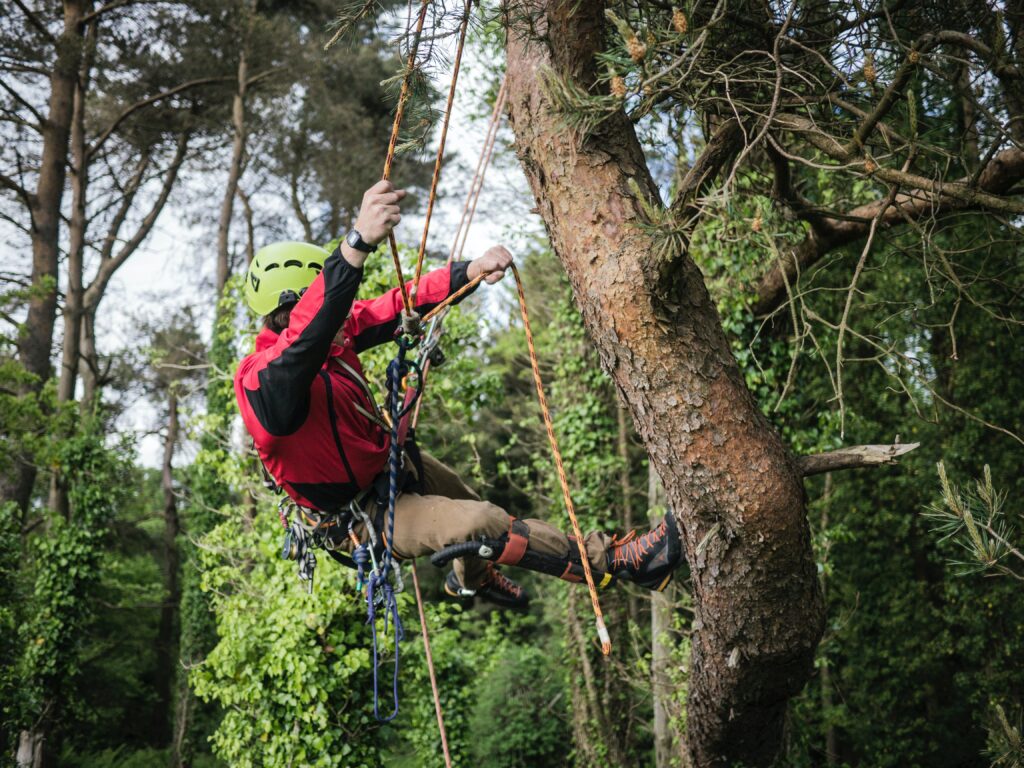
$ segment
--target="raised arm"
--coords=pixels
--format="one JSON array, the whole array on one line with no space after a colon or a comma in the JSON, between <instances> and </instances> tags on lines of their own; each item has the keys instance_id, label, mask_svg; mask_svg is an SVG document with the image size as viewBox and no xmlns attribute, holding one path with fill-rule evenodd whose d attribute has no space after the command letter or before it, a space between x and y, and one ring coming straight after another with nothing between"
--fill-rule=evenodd
<instances>
[{"instance_id":1,"label":"raised arm","mask_svg":"<svg viewBox=\"0 0 1024 768\"><path fill-rule=\"evenodd\" d=\"M455 262L425 274L421 278L414 308L421 316L480 275L485 275L486 282L494 283L501 279L512 260L511 254L503 246L494 246L482 256L469 262ZM360 352L391 340L398 326L403 308L401 293L397 286L381 296L373 299L355 302L345 328L345 335L353 340L356 352ZM411 283L407 283L406 289L411 291ZM471 291L458 299L459 302L468 295Z\"/></svg>"},{"instance_id":2,"label":"raised arm","mask_svg":"<svg viewBox=\"0 0 1024 768\"><path fill-rule=\"evenodd\" d=\"M244 395L261 425L271 436L283 436L295 432L305 420L309 407L310 388L328 356L330 345L349 314L362 277L362 267L367 254L345 242L325 260L322 271L309 286L291 311L287 327L281 332L273 345L246 359L238 373L239 397ZM390 182L381 181L365 193L355 227L361 241L373 247L384 238L400 219L398 203L405 195L404 190L394 190Z\"/></svg>"}]
</instances>

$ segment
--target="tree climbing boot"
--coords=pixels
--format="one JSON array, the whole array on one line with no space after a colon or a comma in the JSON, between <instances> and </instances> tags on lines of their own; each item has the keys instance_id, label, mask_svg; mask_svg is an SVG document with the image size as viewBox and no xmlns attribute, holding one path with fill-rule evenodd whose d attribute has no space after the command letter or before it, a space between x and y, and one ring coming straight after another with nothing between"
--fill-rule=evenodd
<instances>
[{"instance_id":1,"label":"tree climbing boot","mask_svg":"<svg viewBox=\"0 0 1024 768\"><path fill-rule=\"evenodd\" d=\"M656 591L662 591L669 583L675 570L682 562L682 548L677 522L670 512L663 522L642 536L637 536L636 531L632 531L622 539L613 539L607 557L609 571L615 578L629 581Z\"/></svg>"},{"instance_id":2,"label":"tree climbing boot","mask_svg":"<svg viewBox=\"0 0 1024 768\"><path fill-rule=\"evenodd\" d=\"M529 596L523 588L507 577L495 566L489 562L484 580L476 590L467 589L462 586L454 571L449 572L444 584L444 592L453 598L468 598L476 596L503 607L524 609L529 605Z\"/></svg>"}]
</instances>

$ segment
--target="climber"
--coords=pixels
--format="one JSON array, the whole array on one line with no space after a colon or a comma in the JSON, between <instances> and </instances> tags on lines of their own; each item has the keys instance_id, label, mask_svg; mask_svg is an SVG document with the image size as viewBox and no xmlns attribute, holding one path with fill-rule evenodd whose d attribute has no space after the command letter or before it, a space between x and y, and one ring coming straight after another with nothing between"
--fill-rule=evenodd
<instances>
[{"instance_id":1,"label":"climber","mask_svg":"<svg viewBox=\"0 0 1024 768\"><path fill-rule=\"evenodd\" d=\"M401 219L399 203L407 193L382 180L365 192L354 227L332 253L307 243L278 242L259 249L250 265L244 286L247 303L264 321L253 351L240 362L233 384L242 417L266 470L311 521L322 525L331 522L366 542L370 533L350 516L352 501L379 520L380 476L386 475L390 436L388 426L364 379L358 353L393 340L403 307L399 288L371 300L355 300L365 261ZM406 478L395 508L393 552L402 559L430 554L455 543L487 538L505 543L498 562L515 566L527 551L545 561L544 571L578 582L579 548L557 528L541 520L519 520L475 494L451 468L416 448L410 439L406 447ZM677 524L670 513L664 522L640 537L633 533L622 539L595 532L585 538L586 548L595 577L602 587L620 578L657 590L665 588L682 556ZM422 275L414 307L421 315L482 274L489 285L502 279L513 258L505 248L497 245L470 262L456 262ZM456 561L445 582L445 592L454 597L479 596L502 606L521 607L529 603L526 592L485 558L469 557ZM335 543L350 550L354 543L340 536Z\"/></svg>"}]
</instances>

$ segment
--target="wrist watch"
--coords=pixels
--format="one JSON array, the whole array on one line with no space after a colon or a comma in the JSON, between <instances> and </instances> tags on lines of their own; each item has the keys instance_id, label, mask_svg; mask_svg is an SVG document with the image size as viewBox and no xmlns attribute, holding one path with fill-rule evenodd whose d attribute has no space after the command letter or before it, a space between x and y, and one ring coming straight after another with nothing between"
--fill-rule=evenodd
<instances>
[{"instance_id":1,"label":"wrist watch","mask_svg":"<svg viewBox=\"0 0 1024 768\"><path fill-rule=\"evenodd\" d=\"M373 252L377 249L378 245L371 245L365 241L356 229L351 229L347 234L345 238L345 242L354 249L368 254Z\"/></svg>"}]
</instances>

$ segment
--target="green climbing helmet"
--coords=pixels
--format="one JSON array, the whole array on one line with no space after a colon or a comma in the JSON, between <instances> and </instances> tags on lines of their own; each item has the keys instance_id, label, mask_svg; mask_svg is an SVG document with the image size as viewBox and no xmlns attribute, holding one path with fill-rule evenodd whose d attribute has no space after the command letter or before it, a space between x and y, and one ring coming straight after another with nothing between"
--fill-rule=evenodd
<instances>
[{"instance_id":1,"label":"green climbing helmet","mask_svg":"<svg viewBox=\"0 0 1024 768\"><path fill-rule=\"evenodd\" d=\"M269 315L280 306L297 302L302 293L314 280L321 271L325 260L329 254L318 246L302 242L284 241L270 244L260 249L255 255L249 267L245 282L245 296L248 306L260 316Z\"/></svg>"}]
</instances>

